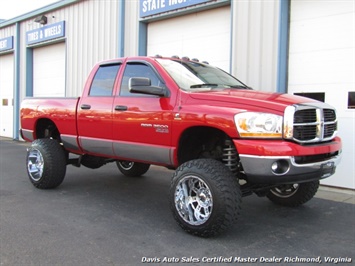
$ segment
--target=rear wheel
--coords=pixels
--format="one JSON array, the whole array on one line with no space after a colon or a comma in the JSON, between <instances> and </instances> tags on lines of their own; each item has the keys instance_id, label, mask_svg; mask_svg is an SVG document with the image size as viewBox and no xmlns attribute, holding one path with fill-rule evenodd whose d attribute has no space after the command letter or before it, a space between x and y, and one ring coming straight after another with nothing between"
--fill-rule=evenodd
<instances>
[{"instance_id":1,"label":"rear wheel","mask_svg":"<svg viewBox=\"0 0 355 266\"><path fill-rule=\"evenodd\" d=\"M149 164L140 163L129 161L116 161L117 166L121 173L125 175L125 176L134 177L138 177L144 174L149 170L150 166Z\"/></svg>"},{"instance_id":2,"label":"rear wheel","mask_svg":"<svg viewBox=\"0 0 355 266\"><path fill-rule=\"evenodd\" d=\"M292 207L296 207L305 203L312 199L316 193L318 189L319 185L319 181L313 181L309 182L297 184L293 184L281 185L271 189L267 196L271 201L277 204L284 206Z\"/></svg>"},{"instance_id":3,"label":"rear wheel","mask_svg":"<svg viewBox=\"0 0 355 266\"><path fill-rule=\"evenodd\" d=\"M63 181L65 176L66 170L66 154L64 150L60 144L56 140L52 139L38 139L34 141L29 149L28 147L26 162L27 168L27 172L31 182L36 187L42 189L49 189L54 188L60 185Z\"/></svg>"},{"instance_id":4,"label":"rear wheel","mask_svg":"<svg viewBox=\"0 0 355 266\"><path fill-rule=\"evenodd\" d=\"M209 237L220 233L228 228L235 221L240 210L241 200L241 191L237 180L227 167L219 161L208 159L199 159L184 163L177 169L173 177L170 190L170 206L174 217L177 222L186 232L203 237Z\"/></svg>"}]
</instances>

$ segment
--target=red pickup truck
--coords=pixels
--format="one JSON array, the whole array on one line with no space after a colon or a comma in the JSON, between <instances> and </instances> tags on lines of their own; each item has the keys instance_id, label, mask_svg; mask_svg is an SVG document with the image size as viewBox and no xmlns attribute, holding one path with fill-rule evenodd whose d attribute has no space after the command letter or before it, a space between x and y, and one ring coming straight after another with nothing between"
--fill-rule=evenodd
<instances>
[{"instance_id":1,"label":"red pickup truck","mask_svg":"<svg viewBox=\"0 0 355 266\"><path fill-rule=\"evenodd\" d=\"M221 232L234 223L239 213L242 197L254 193L260 196L265 196L273 202L286 206L298 206L310 200L317 192L319 180L333 175L341 157L341 139L337 136L337 123L336 110L327 104L306 98L284 94L269 93L253 90L229 74L204 62L193 59L173 57L167 58L158 57L128 57L98 63L90 72L81 98L27 98L21 104L21 135L24 140L33 142L27 152L26 166L30 180L35 187L43 189L55 188L63 182L67 164L97 168L109 162L115 162L122 173L128 176L140 176L147 172L151 164L162 166L175 170L172 179L169 199L174 218L185 231L200 236L211 236Z\"/></svg>"}]
</instances>

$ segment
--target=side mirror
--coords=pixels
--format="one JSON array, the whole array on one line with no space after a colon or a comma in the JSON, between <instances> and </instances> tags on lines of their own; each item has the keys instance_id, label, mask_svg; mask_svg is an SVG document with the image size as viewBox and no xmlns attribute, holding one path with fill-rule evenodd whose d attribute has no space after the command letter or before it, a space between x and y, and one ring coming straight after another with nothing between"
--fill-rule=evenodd
<instances>
[{"instance_id":1,"label":"side mirror","mask_svg":"<svg viewBox=\"0 0 355 266\"><path fill-rule=\"evenodd\" d=\"M151 86L151 81L149 78L141 77L133 77L129 79L129 91L132 93L140 93L144 94L162 96L166 96L166 89L161 87L153 86Z\"/></svg>"}]
</instances>

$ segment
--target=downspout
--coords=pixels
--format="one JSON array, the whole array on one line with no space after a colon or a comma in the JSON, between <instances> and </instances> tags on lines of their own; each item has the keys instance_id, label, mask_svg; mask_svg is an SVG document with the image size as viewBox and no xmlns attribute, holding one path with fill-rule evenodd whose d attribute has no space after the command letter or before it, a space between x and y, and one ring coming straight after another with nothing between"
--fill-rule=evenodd
<instances>
[{"instance_id":1,"label":"downspout","mask_svg":"<svg viewBox=\"0 0 355 266\"><path fill-rule=\"evenodd\" d=\"M288 79L288 63L289 43L289 39L290 17L290 0L280 0L279 30L278 47L278 55L277 78L277 92L282 93L287 93Z\"/></svg>"},{"instance_id":2,"label":"downspout","mask_svg":"<svg viewBox=\"0 0 355 266\"><path fill-rule=\"evenodd\" d=\"M120 1L119 2L119 24L118 26L119 30L118 51L118 57L124 57L125 51L125 2L126 1L122 0Z\"/></svg>"},{"instance_id":3,"label":"downspout","mask_svg":"<svg viewBox=\"0 0 355 266\"><path fill-rule=\"evenodd\" d=\"M18 21L16 24L15 33L16 31L15 39L14 62L14 78L13 99L13 117L14 121L13 126L13 137L15 140L19 140L20 118L20 24Z\"/></svg>"},{"instance_id":4,"label":"downspout","mask_svg":"<svg viewBox=\"0 0 355 266\"><path fill-rule=\"evenodd\" d=\"M33 48L26 48L26 81L25 96L28 97L33 97Z\"/></svg>"},{"instance_id":5,"label":"downspout","mask_svg":"<svg viewBox=\"0 0 355 266\"><path fill-rule=\"evenodd\" d=\"M230 32L230 45L229 68L229 73L231 73L232 75L233 67L233 45L234 27L234 7L234 1L231 1L231 11Z\"/></svg>"},{"instance_id":6,"label":"downspout","mask_svg":"<svg viewBox=\"0 0 355 266\"><path fill-rule=\"evenodd\" d=\"M147 23L141 21L139 22L138 35L138 55L141 56L146 56L147 54Z\"/></svg>"}]
</instances>

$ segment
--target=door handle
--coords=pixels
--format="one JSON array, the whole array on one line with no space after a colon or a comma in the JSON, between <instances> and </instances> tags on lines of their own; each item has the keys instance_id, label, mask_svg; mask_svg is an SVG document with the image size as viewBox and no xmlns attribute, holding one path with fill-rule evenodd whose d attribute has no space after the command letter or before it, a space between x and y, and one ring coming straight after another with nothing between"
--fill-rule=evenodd
<instances>
[{"instance_id":1,"label":"door handle","mask_svg":"<svg viewBox=\"0 0 355 266\"><path fill-rule=\"evenodd\" d=\"M127 106L117 105L116 107L115 105L115 110L118 111L125 111L129 108Z\"/></svg>"},{"instance_id":2,"label":"door handle","mask_svg":"<svg viewBox=\"0 0 355 266\"><path fill-rule=\"evenodd\" d=\"M87 110L91 109L91 105L86 104L82 104L81 107L81 109L86 110Z\"/></svg>"}]
</instances>

